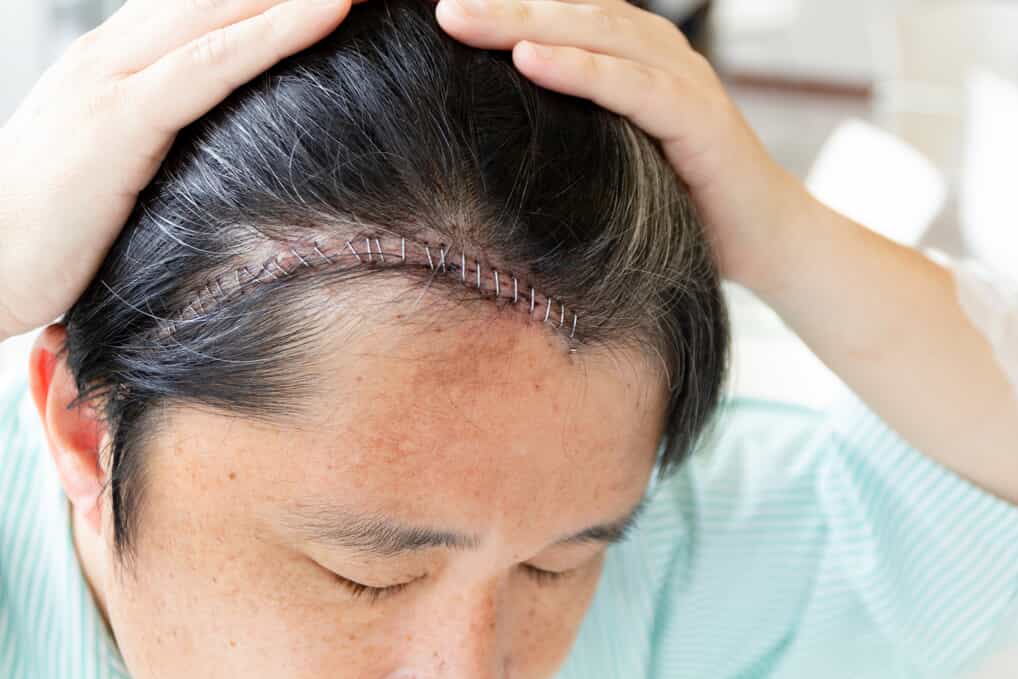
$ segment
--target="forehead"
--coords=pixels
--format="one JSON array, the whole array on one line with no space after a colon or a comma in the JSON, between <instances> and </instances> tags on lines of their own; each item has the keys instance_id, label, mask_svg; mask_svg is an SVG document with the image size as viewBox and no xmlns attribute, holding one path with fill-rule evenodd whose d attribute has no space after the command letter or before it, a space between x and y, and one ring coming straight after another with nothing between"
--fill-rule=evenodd
<instances>
[{"instance_id":1,"label":"forehead","mask_svg":"<svg viewBox=\"0 0 1018 679\"><path fill-rule=\"evenodd\" d=\"M507 318L439 324L426 328L385 327L322 348L315 371L320 396L309 404L309 416L294 428L271 428L239 420L228 423L230 436L210 444L217 454L203 456L197 463L220 468L201 472L223 477L232 464L279 504L335 500L410 520L469 532L514 531L523 538L523 526L535 527L535 540L548 531L567 532L597 520L615 518L643 493L663 427L664 384L646 359L623 352L569 355L560 340L537 325L525 325ZM226 432L216 414L183 413L184 426L179 430Z\"/></svg>"}]
</instances>

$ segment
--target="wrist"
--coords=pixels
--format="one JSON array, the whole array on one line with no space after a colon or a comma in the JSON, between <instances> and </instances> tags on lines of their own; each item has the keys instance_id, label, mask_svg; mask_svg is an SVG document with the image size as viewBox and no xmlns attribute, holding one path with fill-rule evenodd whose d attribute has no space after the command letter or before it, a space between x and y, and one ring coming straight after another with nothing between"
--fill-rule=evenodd
<instances>
[{"instance_id":1,"label":"wrist","mask_svg":"<svg viewBox=\"0 0 1018 679\"><path fill-rule=\"evenodd\" d=\"M866 269L882 256L887 240L810 196L809 200L802 203L794 214L788 214L776 236L782 242L773 248L768 264L756 278L743 284L793 326L825 307L840 295L838 287L866 285Z\"/></svg>"},{"instance_id":2,"label":"wrist","mask_svg":"<svg viewBox=\"0 0 1018 679\"><path fill-rule=\"evenodd\" d=\"M800 179L780 167L774 180L768 183L766 200L770 205L749 218L760 220L748 226L740 239L741 248L733 249L722 266L725 277L749 290L766 302L777 299L800 280L803 268L811 262L810 250L815 249L817 240L824 240L832 222L842 217L814 198Z\"/></svg>"}]
</instances>

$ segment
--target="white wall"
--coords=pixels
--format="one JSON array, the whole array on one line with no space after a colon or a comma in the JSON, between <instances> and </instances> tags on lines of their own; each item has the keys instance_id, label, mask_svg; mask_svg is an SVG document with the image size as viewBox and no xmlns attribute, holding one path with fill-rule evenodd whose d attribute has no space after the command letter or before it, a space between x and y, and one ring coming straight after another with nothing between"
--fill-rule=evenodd
<instances>
[{"instance_id":1,"label":"white wall","mask_svg":"<svg viewBox=\"0 0 1018 679\"><path fill-rule=\"evenodd\" d=\"M44 39L48 3L40 0L0 0L0 86L0 121L5 121L23 96L35 81L42 69L47 57Z\"/></svg>"},{"instance_id":2,"label":"white wall","mask_svg":"<svg viewBox=\"0 0 1018 679\"><path fill-rule=\"evenodd\" d=\"M726 70L749 74L779 75L790 78L867 84L873 75L871 31L866 8L871 0L848 2L844 0L718 0L713 17L717 38L714 44L717 59Z\"/></svg>"},{"instance_id":3,"label":"white wall","mask_svg":"<svg viewBox=\"0 0 1018 679\"><path fill-rule=\"evenodd\" d=\"M47 3L40 0L0 0L0 123L5 122L15 108L17 103L29 90L41 71L46 58L44 35ZM24 336L0 345L0 385L13 373L24 370L24 354L30 337Z\"/></svg>"}]
</instances>

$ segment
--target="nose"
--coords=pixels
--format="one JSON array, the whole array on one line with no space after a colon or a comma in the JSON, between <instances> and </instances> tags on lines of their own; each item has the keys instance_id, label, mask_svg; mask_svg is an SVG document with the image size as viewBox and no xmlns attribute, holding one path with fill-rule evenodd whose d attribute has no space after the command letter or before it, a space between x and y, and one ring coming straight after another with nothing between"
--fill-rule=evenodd
<instances>
[{"instance_id":1,"label":"nose","mask_svg":"<svg viewBox=\"0 0 1018 679\"><path fill-rule=\"evenodd\" d=\"M495 578L453 594L436 592L428 604L417 609L413 623L416 629L428 632L414 635L420 645L412 650L416 661L388 674L384 679L509 679L509 616L503 601L502 593L506 583L502 578Z\"/></svg>"}]
</instances>

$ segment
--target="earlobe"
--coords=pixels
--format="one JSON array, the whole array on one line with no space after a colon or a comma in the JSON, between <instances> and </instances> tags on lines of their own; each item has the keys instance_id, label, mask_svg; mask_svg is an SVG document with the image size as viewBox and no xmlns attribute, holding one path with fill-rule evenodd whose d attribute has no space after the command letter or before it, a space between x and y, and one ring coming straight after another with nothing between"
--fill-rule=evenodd
<instances>
[{"instance_id":1,"label":"earlobe","mask_svg":"<svg viewBox=\"0 0 1018 679\"><path fill-rule=\"evenodd\" d=\"M105 429L89 404L78 405L71 409L67 407L78 394L74 380L64 360L58 356L66 338L66 328L61 324L53 324L44 329L37 338L30 353L29 364L29 378L30 392L44 427L49 449L65 492L77 512L81 513L87 523L97 534L101 532L101 497L104 480L99 454Z\"/></svg>"}]
</instances>

